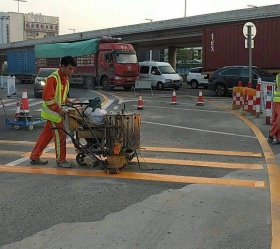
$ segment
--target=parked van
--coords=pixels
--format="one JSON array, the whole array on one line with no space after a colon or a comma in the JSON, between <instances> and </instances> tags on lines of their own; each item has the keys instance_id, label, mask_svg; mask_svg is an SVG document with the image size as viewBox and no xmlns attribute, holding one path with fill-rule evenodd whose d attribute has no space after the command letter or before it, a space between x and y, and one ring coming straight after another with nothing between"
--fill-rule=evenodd
<instances>
[{"instance_id":1,"label":"parked van","mask_svg":"<svg viewBox=\"0 0 280 249\"><path fill-rule=\"evenodd\" d=\"M176 73L169 63L163 62L148 61L146 62L139 62L140 70L139 78L142 79L150 79L152 82L152 88L155 88L159 90L162 90L166 88L173 88L177 90L179 89L182 84L182 77Z\"/></svg>"}]
</instances>

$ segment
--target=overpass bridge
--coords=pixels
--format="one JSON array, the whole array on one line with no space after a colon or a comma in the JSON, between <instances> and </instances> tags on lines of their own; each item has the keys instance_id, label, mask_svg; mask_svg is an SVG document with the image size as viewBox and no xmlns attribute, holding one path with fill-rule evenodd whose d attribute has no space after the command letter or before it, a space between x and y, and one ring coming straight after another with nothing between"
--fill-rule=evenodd
<instances>
[{"instance_id":1,"label":"overpass bridge","mask_svg":"<svg viewBox=\"0 0 280 249\"><path fill-rule=\"evenodd\" d=\"M221 25L243 23L250 21L252 22L265 19L267 20L279 17L280 15L280 4L277 5L273 5L254 8L249 8L223 12L173 19L162 21L149 22L145 23L105 29L89 31L52 37L47 37L42 39L30 40L4 44L0 45L0 65L3 64L7 57L7 51L14 50L33 49L35 45L48 43L69 42L98 38L102 36L106 36L121 37L124 42L133 44L136 51L143 50L158 49L169 48L169 63L174 66L176 63L176 48L193 47L198 47L202 46L202 33L204 28Z\"/></svg>"}]
</instances>

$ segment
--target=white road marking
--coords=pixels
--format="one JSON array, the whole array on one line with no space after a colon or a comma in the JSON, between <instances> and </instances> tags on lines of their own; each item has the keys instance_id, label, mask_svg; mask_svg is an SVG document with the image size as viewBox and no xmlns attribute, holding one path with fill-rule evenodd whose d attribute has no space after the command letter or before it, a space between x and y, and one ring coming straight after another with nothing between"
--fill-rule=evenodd
<instances>
[{"instance_id":1,"label":"white road marking","mask_svg":"<svg viewBox=\"0 0 280 249\"><path fill-rule=\"evenodd\" d=\"M152 125L163 126L175 128L190 130L202 132L211 133L219 134L223 135L238 136L238 137L251 138L258 139L254 136L242 135L238 134L230 133L215 131L206 130L193 128L180 126L165 124L153 122L143 121L141 121L141 123L152 124Z\"/></svg>"},{"instance_id":2,"label":"white road marking","mask_svg":"<svg viewBox=\"0 0 280 249\"><path fill-rule=\"evenodd\" d=\"M15 166L26 161L30 160L29 157L24 157L22 158L21 158L12 162L11 162L5 165L10 166ZM50 151L54 149L54 147L50 146L48 147L43 151L46 152ZM66 144L67 143L71 141L71 138L67 138L66 140Z\"/></svg>"}]
</instances>

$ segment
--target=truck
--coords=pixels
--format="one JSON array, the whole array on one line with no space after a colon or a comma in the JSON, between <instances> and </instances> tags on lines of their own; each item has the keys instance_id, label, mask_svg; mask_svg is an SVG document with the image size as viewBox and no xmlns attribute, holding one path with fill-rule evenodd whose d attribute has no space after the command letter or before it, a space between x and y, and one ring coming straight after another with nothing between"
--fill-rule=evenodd
<instances>
[{"instance_id":1,"label":"truck","mask_svg":"<svg viewBox=\"0 0 280 249\"><path fill-rule=\"evenodd\" d=\"M8 51L7 54L7 73L14 76L22 83L34 83L36 72L35 58L35 54L34 50L23 50L21 51Z\"/></svg>"},{"instance_id":2,"label":"truck","mask_svg":"<svg viewBox=\"0 0 280 249\"><path fill-rule=\"evenodd\" d=\"M60 68L60 58L66 55L72 55L78 63L74 73L70 79L70 85L78 84L90 89L96 86L102 86L104 90L111 90L116 86L120 86L129 91L134 85L139 76L139 66L135 50L131 44L121 43L121 39L106 36L99 39L92 39L83 41L68 43L60 43L36 45L34 49L15 51L8 51L7 57L8 74L13 75L22 83L34 83L36 75L40 68Z\"/></svg>"},{"instance_id":3,"label":"truck","mask_svg":"<svg viewBox=\"0 0 280 249\"><path fill-rule=\"evenodd\" d=\"M73 56L76 59L77 65L73 74L70 79L70 84L80 84L87 88L91 89L96 86L102 86L103 90L110 90L117 86L123 87L126 90L130 90L134 85L139 76L139 65L135 50L131 44L121 43L121 39L106 36L99 39L92 39L83 41L68 43L61 43L49 44L35 45L36 71L37 71L41 68L58 68L60 63L60 58L67 55Z\"/></svg>"},{"instance_id":4,"label":"truck","mask_svg":"<svg viewBox=\"0 0 280 249\"><path fill-rule=\"evenodd\" d=\"M229 25L223 25L205 28L203 32L202 48L203 56L202 67L205 74L209 75L219 68L226 66L248 66L249 62L249 52L247 48L245 48L245 38L243 34L243 27L246 22ZM280 17L268 20L264 20L252 21L256 27L256 35L254 38L254 48L252 48L252 64L260 68L265 69L270 72L276 74L280 72L280 57L278 54L279 47L278 43L280 39L279 27L280 27Z\"/></svg>"}]
</instances>

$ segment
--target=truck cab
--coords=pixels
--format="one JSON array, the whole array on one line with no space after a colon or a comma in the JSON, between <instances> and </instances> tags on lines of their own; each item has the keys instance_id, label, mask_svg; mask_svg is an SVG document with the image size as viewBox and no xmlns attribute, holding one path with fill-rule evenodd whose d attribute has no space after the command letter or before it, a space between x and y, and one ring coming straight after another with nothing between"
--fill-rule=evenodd
<instances>
[{"instance_id":1,"label":"truck cab","mask_svg":"<svg viewBox=\"0 0 280 249\"><path fill-rule=\"evenodd\" d=\"M130 90L134 85L139 76L139 66L137 58L136 53L131 44L117 43L104 43L100 42L98 50L99 51L97 64L98 63L97 69L98 81L102 86L104 90L110 90L116 86L121 86L126 90Z\"/></svg>"}]
</instances>

